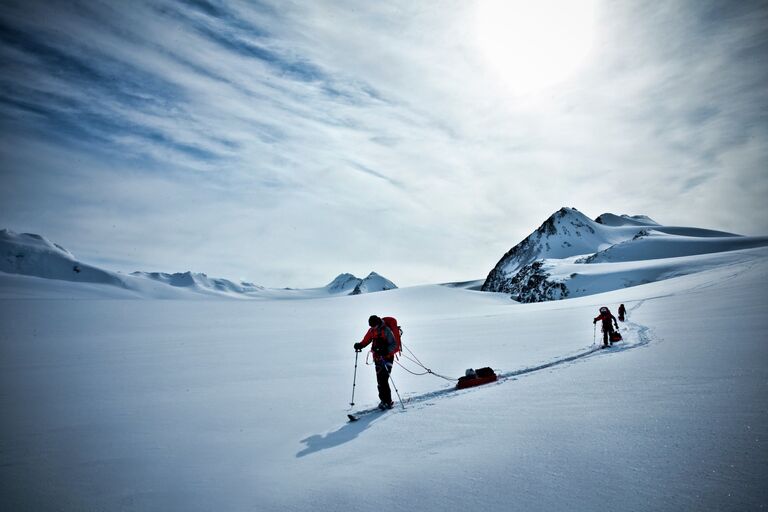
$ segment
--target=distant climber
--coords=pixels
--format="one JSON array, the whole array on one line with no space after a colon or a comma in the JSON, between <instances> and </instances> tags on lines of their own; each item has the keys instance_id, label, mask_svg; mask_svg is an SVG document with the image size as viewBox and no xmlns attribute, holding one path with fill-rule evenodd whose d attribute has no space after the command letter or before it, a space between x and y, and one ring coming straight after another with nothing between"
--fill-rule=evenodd
<instances>
[{"instance_id":1,"label":"distant climber","mask_svg":"<svg viewBox=\"0 0 768 512\"><path fill-rule=\"evenodd\" d=\"M625 321L626 311L626 309L623 303L619 306L618 311L618 319L623 322Z\"/></svg>"},{"instance_id":2,"label":"distant climber","mask_svg":"<svg viewBox=\"0 0 768 512\"><path fill-rule=\"evenodd\" d=\"M618 323L615 316L610 311L607 307L604 306L600 308L600 315L599 315L593 319L593 324L596 324L598 320L602 321L603 345L605 347L609 346L610 335L614 332L614 324L617 331L618 329Z\"/></svg>"},{"instance_id":3,"label":"distant climber","mask_svg":"<svg viewBox=\"0 0 768 512\"><path fill-rule=\"evenodd\" d=\"M354 350L359 351L372 343L372 351L375 368L380 402L378 406L381 409L391 409L394 405L392 399L389 381L395 355L401 349L399 340L400 332L395 319L391 317L381 318L373 314L368 321L369 329L362 340L354 345Z\"/></svg>"}]
</instances>

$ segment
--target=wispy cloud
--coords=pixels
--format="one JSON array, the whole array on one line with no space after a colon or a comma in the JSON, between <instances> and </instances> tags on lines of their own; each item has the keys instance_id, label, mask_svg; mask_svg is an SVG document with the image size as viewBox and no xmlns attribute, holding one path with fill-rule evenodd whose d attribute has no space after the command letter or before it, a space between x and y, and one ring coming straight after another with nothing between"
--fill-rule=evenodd
<instances>
[{"instance_id":1,"label":"wispy cloud","mask_svg":"<svg viewBox=\"0 0 768 512\"><path fill-rule=\"evenodd\" d=\"M766 190L768 77L768 10L758 2L607 2L599 5L599 31L590 60L565 83L521 96L508 91L483 65L475 47L472 3L452 2L438 6L409 2L382 3L147 0L139 2L7 2L0 6L0 156L0 221L9 227L53 236L73 251L136 262L136 268L191 269L273 285L303 286L327 282L336 273L377 271L402 284L482 277L504 251L562 205L576 206L593 215L608 211L648 214L667 222L749 232L767 232Z\"/></svg>"}]
</instances>

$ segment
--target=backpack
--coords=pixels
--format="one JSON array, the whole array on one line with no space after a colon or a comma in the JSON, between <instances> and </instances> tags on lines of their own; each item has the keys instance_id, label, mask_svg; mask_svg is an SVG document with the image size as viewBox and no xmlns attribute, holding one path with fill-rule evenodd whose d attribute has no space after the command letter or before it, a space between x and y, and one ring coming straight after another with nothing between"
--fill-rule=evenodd
<instances>
[{"instance_id":1,"label":"backpack","mask_svg":"<svg viewBox=\"0 0 768 512\"><path fill-rule=\"evenodd\" d=\"M393 317L383 317L382 320L391 331L392 332L396 342L396 347L394 351L390 355L395 355L401 351L401 337L403 333L402 328L398 325L397 320Z\"/></svg>"}]
</instances>

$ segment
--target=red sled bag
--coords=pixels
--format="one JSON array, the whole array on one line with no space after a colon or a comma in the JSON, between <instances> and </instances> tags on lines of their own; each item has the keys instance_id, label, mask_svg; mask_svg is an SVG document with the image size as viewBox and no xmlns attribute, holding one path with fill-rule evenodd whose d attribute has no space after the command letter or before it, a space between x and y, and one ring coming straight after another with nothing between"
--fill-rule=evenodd
<instances>
[{"instance_id":1,"label":"red sled bag","mask_svg":"<svg viewBox=\"0 0 768 512\"><path fill-rule=\"evenodd\" d=\"M613 342L621 341L623 339L620 333L616 331L614 331L610 333L610 341Z\"/></svg>"},{"instance_id":2,"label":"red sled bag","mask_svg":"<svg viewBox=\"0 0 768 512\"><path fill-rule=\"evenodd\" d=\"M477 370L471 369L467 369L465 376L459 378L455 389L463 389L497 381L497 376L494 371L494 370L489 367L485 367Z\"/></svg>"}]
</instances>

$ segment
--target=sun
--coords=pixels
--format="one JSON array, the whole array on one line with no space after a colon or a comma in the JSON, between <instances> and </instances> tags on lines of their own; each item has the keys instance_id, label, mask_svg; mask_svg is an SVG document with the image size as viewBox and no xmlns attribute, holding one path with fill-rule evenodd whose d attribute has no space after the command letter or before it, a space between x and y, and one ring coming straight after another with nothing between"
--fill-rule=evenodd
<instances>
[{"instance_id":1,"label":"sun","mask_svg":"<svg viewBox=\"0 0 768 512\"><path fill-rule=\"evenodd\" d=\"M586 59L592 47L595 30L596 0L479 0L476 13L476 26L477 44L481 55L491 70L513 91L523 93L537 90L557 84L572 75Z\"/></svg>"}]
</instances>

